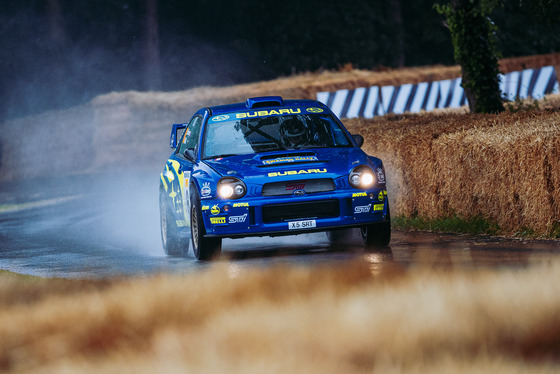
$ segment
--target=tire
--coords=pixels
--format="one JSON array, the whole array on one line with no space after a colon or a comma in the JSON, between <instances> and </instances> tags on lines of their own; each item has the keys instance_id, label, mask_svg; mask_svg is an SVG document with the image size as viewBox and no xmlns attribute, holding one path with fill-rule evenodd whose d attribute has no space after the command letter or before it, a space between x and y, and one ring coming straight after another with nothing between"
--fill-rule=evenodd
<instances>
[{"instance_id":1,"label":"tire","mask_svg":"<svg viewBox=\"0 0 560 374\"><path fill-rule=\"evenodd\" d=\"M360 228L361 235L365 246L372 248L382 248L388 246L390 242L391 236L391 227L390 212L387 200L387 221L378 223L371 224Z\"/></svg>"},{"instance_id":2,"label":"tire","mask_svg":"<svg viewBox=\"0 0 560 374\"><path fill-rule=\"evenodd\" d=\"M162 242L162 246L165 253L170 256L186 256L189 248L189 240L180 237L177 226L175 223L175 217L168 203L167 195L164 189L160 188L159 198L160 218L160 225Z\"/></svg>"},{"instance_id":3,"label":"tire","mask_svg":"<svg viewBox=\"0 0 560 374\"><path fill-rule=\"evenodd\" d=\"M220 255L221 251L222 242L221 238L205 238L204 236L206 233L204 226L204 222L202 217L200 200L195 188L192 188L191 192L191 210L190 214L191 222L191 234L193 250L196 259L201 261L210 260Z\"/></svg>"},{"instance_id":4,"label":"tire","mask_svg":"<svg viewBox=\"0 0 560 374\"><path fill-rule=\"evenodd\" d=\"M362 238L364 243L367 247L376 248L380 248L388 246L390 242L391 236L391 227L390 222L382 222L361 227L360 230Z\"/></svg>"},{"instance_id":5,"label":"tire","mask_svg":"<svg viewBox=\"0 0 560 374\"><path fill-rule=\"evenodd\" d=\"M327 231L326 233L328 240L331 244L343 244L347 242L349 237L350 231L349 229L341 229L339 230L335 230Z\"/></svg>"}]
</instances>

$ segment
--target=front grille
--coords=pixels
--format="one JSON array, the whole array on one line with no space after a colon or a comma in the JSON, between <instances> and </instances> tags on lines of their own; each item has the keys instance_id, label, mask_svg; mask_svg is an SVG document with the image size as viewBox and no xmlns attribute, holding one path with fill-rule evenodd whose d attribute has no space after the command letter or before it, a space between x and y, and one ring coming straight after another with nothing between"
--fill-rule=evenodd
<instances>
[{"instance_id":1,"label":"front grille","mask_svg":"<svg viewBox=\"0 0 560 374\"><path fill-rule=\"evenodd\" d=\"M309 202L305 202L278 204L272 204L263 206L262 211L264 223L271 223L302 219L332 218L340 216L339 201L331 199L332 200L324 200Z\"/></svg>"},{"instance_id":2,"label":"front grille","mask_svg":"<svg viewBox=\"0 0 560 374\"><path fill-rule=\"evenodd\" d=\"M323 178L321 179L314 179L290 181L268 183L263 186L262 192L262 196L275 196L292 195L295 190L303 190L307 194L322 192L335 191L335 186L333 180L329 178Z\"/></svg>"}]
</instances>

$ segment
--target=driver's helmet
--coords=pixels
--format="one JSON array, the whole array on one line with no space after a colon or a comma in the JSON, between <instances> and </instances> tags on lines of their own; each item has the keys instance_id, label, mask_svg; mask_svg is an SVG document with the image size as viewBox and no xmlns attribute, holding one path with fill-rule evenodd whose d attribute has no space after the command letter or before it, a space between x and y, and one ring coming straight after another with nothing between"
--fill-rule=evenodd
<instances>
[{"instance_id":1,"label":"driver's helmet","mask_svg":"<svg viewBox=\"0 0 560 374\"><path fill-rule=\"evenodd\" d=\"M280 131L283 141L286 146L298 146L304 144L309 144L309 133L307 128L299 119L295 118L290 118L284 121L281 126Z\"/></svg>"}]
</instances>

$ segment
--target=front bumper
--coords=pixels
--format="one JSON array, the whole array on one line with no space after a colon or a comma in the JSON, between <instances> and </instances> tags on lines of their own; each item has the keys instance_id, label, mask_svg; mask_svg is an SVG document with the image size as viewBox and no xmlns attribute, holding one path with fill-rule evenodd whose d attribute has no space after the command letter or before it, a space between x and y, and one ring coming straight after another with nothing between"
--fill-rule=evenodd
<instances>
[{"instance_id":1,"label":"front bumper","mask_svg":"<svg viewBox=\"0 0 560 374\"><path fill-rule=\"evenodd\" d=\"M344 228L358 227L378 222L385 222L389 220L389 214L387 200L387 192L385 188L376 188L367 190L350 190L313 194L302 196L248 197L237 200L204 200L202 206L202 214L206 230L206 237L226 237L235 238L251 236L263 236L294 235L304 233ZM292 222L307 222L301 225Z\"/></svg>"}]
</instances>

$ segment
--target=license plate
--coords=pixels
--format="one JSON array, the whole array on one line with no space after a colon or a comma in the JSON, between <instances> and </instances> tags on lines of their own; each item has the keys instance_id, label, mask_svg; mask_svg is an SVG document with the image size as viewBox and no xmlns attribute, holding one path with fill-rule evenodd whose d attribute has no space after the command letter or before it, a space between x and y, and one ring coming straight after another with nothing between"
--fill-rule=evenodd
<instances>
[{"instance_id":1,"label":"license plate","mask_svg":"<svg viewBox=\"0 0 560 374\"><path fill-rule=\"evenodd\" d=\"M289 222L289 229L291 230L302 229L315 228L316 226L316 220L303 220L301 221L295 221Z\"/></svg>"}]
</instances>

